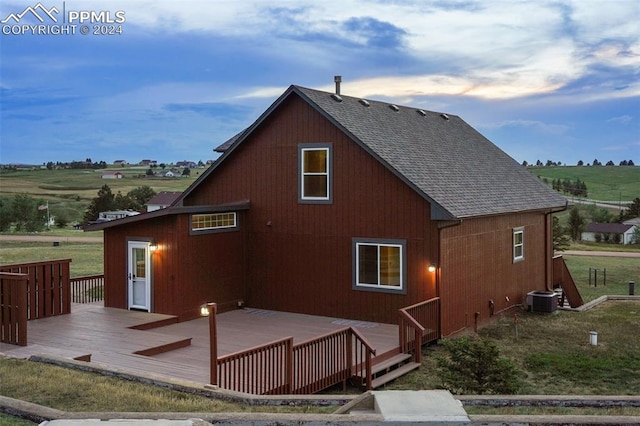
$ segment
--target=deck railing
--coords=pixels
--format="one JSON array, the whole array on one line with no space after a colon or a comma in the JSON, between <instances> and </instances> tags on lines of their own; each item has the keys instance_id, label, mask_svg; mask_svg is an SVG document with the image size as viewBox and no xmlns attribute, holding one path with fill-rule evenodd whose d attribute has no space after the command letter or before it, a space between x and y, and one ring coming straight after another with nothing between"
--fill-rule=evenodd
<instances>
[{"instance_id":1,"label":"deck railing","mask_svg":"<svg viewBox=\"0 0 640 426\"><path fill-rule=\"evenodd\" d=\"M552 261L553 271L553 283L554 287L559 285L562 289L563 295L569 303L570 307L575 308L583 305L584 303L571 274L566 264L562 255L554 256Z\"/></svg>"},{"instance_id":2,"label":"deck railing","mask_svg":"<svg viewBox=\"0 0 640 426\"><path fill-rule=\"evenodd\" d=\"M0 342L23 346L27 346L27 291L26 291L28 276L27 274L4 272L0 272L0 318L1 322L0 331Z\"/></svg>"},{"instance_id":3,"label":"deck railing","mask_svg":"<svg viewBox=\"0 0 640 426\"><path fill-rule=\"evenodd\" d=\"M98 275L95 275L71 278L70 280L72 295L72 303L90 303L104 300L104 277L103 273Z\"/></svg>"},{"instance_id":4,"label":"deck railing","mask_svg":"<svg viewBox=\"0 0 640 426\"><path fill-rule=\"evenodd\" d=\"M71 298L69 269L71 259L56 260L0 266L0 272L19 274L25 274L27 278L27 285L23 287L26 292L26 305L27 319L30 320L66 314L70 313Z\"/></svg>"},{"instance_id":5,"label":"deck railing","mask_svg":"<svg viewBox=\"0 0 640 426\"><path fill-rule=\"evenodd\" d=\"M217 383L212 383L224 389L255 394L302 394L313 393L342 382L360 373L367 378L368 388L371 388L371 360L375 351L357 331L348 327L293 346L293 338L289 337L243 351L223 356L217 359Z\"/></svg>"},{"instance_id":6,"label":"deck railing","mask_svg":"<svg viewBox=\"0 0 640 426\"><path fill-rule=\"evenodd\" d=\"M403 353L409 353L413 352L415 362L421 363L421 348L423 344L439 339L440 302L440 298L436 297L428 300L399 310L399 342L400 348Z\"/></svg>"}]
</instances>

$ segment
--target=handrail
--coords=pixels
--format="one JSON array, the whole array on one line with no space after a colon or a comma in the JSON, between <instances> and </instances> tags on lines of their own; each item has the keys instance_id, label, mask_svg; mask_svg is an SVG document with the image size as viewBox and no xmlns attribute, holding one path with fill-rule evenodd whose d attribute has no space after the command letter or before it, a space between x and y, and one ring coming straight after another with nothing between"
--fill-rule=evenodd
<instances>
[{"instance_id":1,"label":"handrail","mask_svg":"<svg viewBox=\"0 0 640 426\"><path fill-rule=\"evenodd\" d=\"M223 388L243 392L264 394L303 393L314 393L341 382L345 385L350 377L359 376L366 380L367 389L371 389L372 373L372 357L376 354L376 350L364 336L352 327L346 327L294 345L292 337L288 337L222 356L217 358L217 383L211 383Z\"/></svg>"},{"instance_id":2,"label":"handrail","mask_svg":"<svg viewBox=\"0 0 640 426\"><path fill-rule=\"evenodd\" d=\"M414 361L420 364L422 356L421 349L425 336L429 342L438 338L439 309L439 303L440 299L436 297L398 310L399 332L399 344L400 348L403 353L409 353L413 352ZM413 329L413 341L409 336L408 329ZM419 321L426 321L424 324ZM434 322L436 324L429 324Z\"/></svg>"},{"instance_id":3,"label":"handrail","mask_svg":"<svg viewBox=\"0 0 640 426\"><path fill-rule=\"evenodd\" d=\"M94 275L75 277L70 279L72 298L72 302L77 303L89 303L104 300L104 274L96 274Z\"/></svg>"},{"instance_id":4,"label":"handrail","mask_svg":"<svg viewBox=\"0 0 640 426\"><path fill-rule=\"evenodd\" d=\"M349 327L349 328L353 334L357 337L372 354L372 355L376 355L376 350L370 343L367 338L363 335L356 329L352 327Z\"/></svg>"}]
</instances>

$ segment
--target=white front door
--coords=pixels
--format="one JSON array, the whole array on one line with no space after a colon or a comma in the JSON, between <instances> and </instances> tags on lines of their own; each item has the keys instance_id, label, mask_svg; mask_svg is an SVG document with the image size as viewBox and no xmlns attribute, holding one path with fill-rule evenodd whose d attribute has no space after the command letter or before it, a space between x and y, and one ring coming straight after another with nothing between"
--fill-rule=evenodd
<instances>
[{"instance_id":1,"label":"white front door","mask_svg":"<svg viewBox=\"0 0 640 426\"><path fill-rule=\"evenodd\" d=\"M149 311L151 310L150 255L149 242L138 242L130 241L128 244L128 308Z\"/></svg>"}]
</instances>

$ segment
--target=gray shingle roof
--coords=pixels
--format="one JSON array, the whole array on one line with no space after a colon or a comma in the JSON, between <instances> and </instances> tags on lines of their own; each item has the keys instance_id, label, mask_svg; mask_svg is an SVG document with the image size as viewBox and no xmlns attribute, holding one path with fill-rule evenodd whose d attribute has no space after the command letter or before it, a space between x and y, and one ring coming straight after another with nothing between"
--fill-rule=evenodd
<instances>
[{"instance_id":1,"label":"gray shingle roof","mask_svg":"<svg viewBox=\"0 0 640 426\"><path fill-rule=\"evenodd\" d=\"M566 199L551 189L464 121L458 116L400 106L394 109L387 103L368 100L369 106L362 105L359 98L341 96L342 101L338 102L329 93L292 85L289 90L297 93L338 126L391 170L436 206L433 219L460 218L544 209L554 209L566 206Z\"/></svg>"}]
</instances>

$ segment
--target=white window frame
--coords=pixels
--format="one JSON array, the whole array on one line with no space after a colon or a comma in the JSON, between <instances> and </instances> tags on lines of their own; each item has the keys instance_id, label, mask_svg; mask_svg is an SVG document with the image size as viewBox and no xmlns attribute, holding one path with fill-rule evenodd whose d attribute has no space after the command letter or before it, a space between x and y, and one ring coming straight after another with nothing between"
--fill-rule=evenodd
<instances>
[{"instance_id":1,"label":"white window frame","mask_svg":"<svg viewBox=\"0 0 640 426\"><path fill-rule=\"evenodd\" d=\"M524 227L513 228L513 262L519 262L524 260L525 253L524 248L525 250L525 244ZM520 236L519 241L518 240L518 235Z\"/></svg>"},{"instance_id":2,"label":"white window frame","mask_svg":"<svg viewBox=\"0 0 640 426\"><path fill-rule=\"evenodd\" d=\"M406 275L407 267L406 244L406 240L376 239L354 238L353 241L353 290L381 292L400 294L406 294L406 284L407 280ZM392 247L399 248L400 258L399 262L400 272L400 286L395 286L380 284L380 247ZM378 284L364 283L360 282L360 267L359 248L362 246L376 246L378 249L378 258L377 262L378 276Z\"/></svg>"},{"instance_id":3,"label":"white window frame","mask_svg":"<svg viewBox=\"0 0 640 426\"><path fill-rule=\"evenodd\" d=\"M190 215L190 234L196 234L218 232L236 229L238 227L237 214L236 212L218 212L214 213L195 213ZM208 216L210 217L211 226L201 227L196 228L195 225L198 221L199 216L205 217ZM231 219L232 224L224 224L216 225L217 218L223 222ZM224 216L230 216L225 219Z\"/></svg>"},{"instance_id":4,"label":"white window frame","mask_svg":"<svg viewBox=\"0 0 640 426\"><path fill-rule=\"evenodd\" d=\"M299 170L298 199L300 203L323 204L328 204L332 203L332 144L299 144ZM304 154L311 151L326 151L326 167L325 172L306 172L304 169ZM315 196L309 196L305 194L305 178L312 176L326 176L326 196L319 197Z\"/></svg>"}]
</instances>

